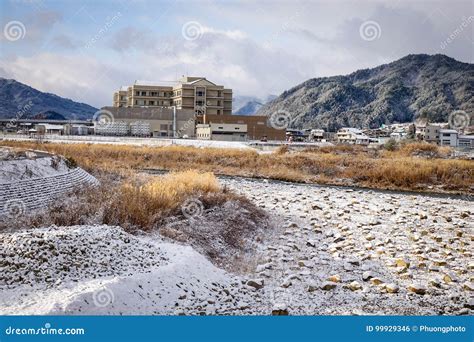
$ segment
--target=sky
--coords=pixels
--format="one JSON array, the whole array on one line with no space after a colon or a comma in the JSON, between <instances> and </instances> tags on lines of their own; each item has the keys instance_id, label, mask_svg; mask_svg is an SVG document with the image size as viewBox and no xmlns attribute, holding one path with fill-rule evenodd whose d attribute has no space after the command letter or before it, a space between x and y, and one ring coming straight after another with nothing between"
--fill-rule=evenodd
<instances>
[{"instance_id":1,"label":"sky","mask_svg":"<svg viewBox=\"0 0 474 342\"><path fill-rule=\"evenodd\" d=\"M111 105L113 92L122 86L142 80L169 84L184 75L205 77L213 82L233 89L234 96L254 96L264 99L270 95L277 95L310 78L346 74L360 69L373 67L396 60L408 54L423 53L431 54L442 53L460 61L474 63L474 2L470 0L433 1L429 0L359 1L332 0L318 1L226 1L204 0L199 1L89 0L0 0L0 77L11 78L45 92L49 92L97 107Z\"/></svg>"}]
</instances>

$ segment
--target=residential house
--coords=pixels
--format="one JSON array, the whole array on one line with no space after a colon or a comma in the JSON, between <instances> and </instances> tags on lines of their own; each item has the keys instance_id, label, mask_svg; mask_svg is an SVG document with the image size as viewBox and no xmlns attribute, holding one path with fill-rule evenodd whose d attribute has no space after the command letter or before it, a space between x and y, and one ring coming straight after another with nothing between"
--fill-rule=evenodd
<instances>
[{"instance_id":1,"label":"residential house","mask_svg":"<svg viewBox=\"0 0 474 342\"><path fill-rule=\"evenodd\" d=\"M351 128L345 127L347 128L341 128L337 133L337 141L340 143L357 144L364 145L368 145L370 141L370 138L366 135L359 129L355 128Z\"/></svg>"}]
</instances>

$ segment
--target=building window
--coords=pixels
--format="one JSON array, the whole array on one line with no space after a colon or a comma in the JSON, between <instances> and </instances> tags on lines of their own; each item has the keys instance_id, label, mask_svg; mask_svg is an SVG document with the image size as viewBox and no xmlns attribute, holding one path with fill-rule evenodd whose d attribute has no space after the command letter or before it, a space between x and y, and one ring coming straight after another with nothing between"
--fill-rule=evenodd
<instances>
[{"instance_id":1,"label":"building window","mask_svg":"<svg viewBox=\"0 0 474 342\"><path fill-rule=\"evenodd\" d=\"M140 95L140 92L138 91L136 91L135 95L138 96Z\"/></svg>"},{"instance_id":2,"label":"building window","mask_svg":"<svg viewBox=\"0 0 474 342\"><path fill-rule=\"evenodd\" d=\"M146 96L146 91L141 91L141 96Z\"/></svg>"},{"instance_id":3,"label":"building window","mask_svg":"<svg viewBox=\"0 0 474 342\"><path fill-rule=\"evenodd\" d=\"M204 96L204 91L197 91L196 94L198 96Z\"/></svg>"},{"instance_id":4,"label":"building window","mask_svg":"<svg viewBox=\"0 0 474 342\"><path fill-rule=\"evenodd\" d=\"M149 105L152 106L156 105L155 104L155 101L149 101Z\"/></svg>"},{"instance_id":5,"label":"building window","mask_svg":"<svg viewBox=\"0 0 474 342\"><path fill-rule=\"evenodd\" d=\"M151 96L154 97L156 97L158 93L159 92L151 92Z\"/></svg>"}]
</instances>

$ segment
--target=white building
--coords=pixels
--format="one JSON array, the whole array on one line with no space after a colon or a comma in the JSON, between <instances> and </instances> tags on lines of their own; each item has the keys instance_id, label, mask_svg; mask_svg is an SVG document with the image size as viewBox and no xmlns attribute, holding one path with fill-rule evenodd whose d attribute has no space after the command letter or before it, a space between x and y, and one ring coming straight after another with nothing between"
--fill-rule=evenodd
<instances>
[{"instance_id":1,"label":"white building","mask_svg":"<svg viewBox=\"0 0 474 342\"><path fill-rule=\"evenodd\" d=\"M38 134L45 134L62 135L64 131L64 129L63 125L58 125L43 123L39 124L37 124L35 128Z\"/></svg>"},{"instance_id":2,"label":"white building","mask_svg":"<svg viewBox=\"0 0 474 342\"><path fill-rule=\"evenodd\" d=\"M197 139L204 140L236 141L247 141L247 124L241 124L219 123L210 123L208 124L200 124L196 125L196 135Z\"/></svg>"},{"instance_id":3,"label":"white building","mask_svg":"<svg viewBox=\"0 0 474 342\"><path fill-rule=\"evenodd\" d=\"M458 133L456 130L450 129L440 129L439 132L439 144L443 146L447 146L456 147L458 146Z\"/></svg>"},{"instance_id":4,"label":"white building","mask_svg":"<svg viewBox=\"0 0 474 342\"><path fill-rule=\"evenodd\" d=\"M324 133L326 132L322 129L312 129L310 132L310 133L309 137L311 141L317 141L319 142L325 140L324 137Z\"/></svg>"},{"instance_id":5,"label":"white building","mask_svg":"<svg viewBox=\"0 0 474 342\"><path fill-rule=\"evenodd\" d=\"M341 128L337 133L337 141L341 143L358 144L364 145L368 145L371 139L360 130L356 128Z\"/></svg>"},{"instance_id":6,"label":"white building","mask_svg":"<svg viewBox=\"0 0 474 342\"><path fill-rule=\"evenodd\" d=\"M458 135L458 147L463 148L469 148L474 149L474 135Z\"/></svg>"},{"instance_id":7,"label":"white building","mask_svg":"<svg viewBox=\"0 0 474 342\"><path fill-rule=\"evenodd\" d=\"M407 133L403 131L395 131L390 134L390 139L395 139L393 140L399 141L405 139L407 137Z\"/></svg>"}]
</instances>

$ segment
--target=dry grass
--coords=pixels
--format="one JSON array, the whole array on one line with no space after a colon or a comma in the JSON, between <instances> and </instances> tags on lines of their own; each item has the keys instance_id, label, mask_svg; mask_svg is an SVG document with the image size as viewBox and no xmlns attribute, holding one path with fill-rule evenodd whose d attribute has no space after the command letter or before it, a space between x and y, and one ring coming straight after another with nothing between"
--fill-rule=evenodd
<instances>
[{"instance_id":1,"label":"dry grass","mask_svg":"<svg viewBox=\"0 0 474 342\"><path fill-rule=\"evenodd\" d=\"M8 222L9 228L18 228L22 226L38 227L51 225L66 226L86 224L98 224L119 225L126 229L133 230L137 229L148 230L156 228L171 215L182 216L181 207L186 200L191 198L200 201L204 209L209 207L216 206L239 197L220 188L216 177L210 173L201 173L194 171L184 171L186 172L173 173L160 177L136 177L119 180L109 177L101 177L101 185L97 187L81 188L56 201L43 211L30 216L19 218L15 223L16 227L11 227L12 222Z\"/></svg>"},{"instance_id":2,"label":"dry grass","mask_svg":"<svg viewBox=\"0 0 474 342\"><path fill-rule=\"evenodd\" d=\"M192 169L219 174L235 175L255 177L266 177L274 179L304 182L314 182L323 184L354 185L377 188L404 190L419 190L424 191L431 187L430 191L444 191L471 192L474 184L474 162L469 160L445 159L450 153L449 149L423 143L403 144L393 151L368 149L360 146L349 146L345 145L312 149L299 152L293 152L280 148L277 153L263 154L250 150L199 148L179 146L163 147L143 147L112 145L84 144L62 144L46 143L38 146L34 143L5 141L0 144L11 146L42 149L72 158L82 167L91 172L119 172L123 174L132 173L137 169L152 168L171 170L185 170Z\"/></svg>"},{"instance_id":3,"label":"dry grass","mask_svg":"<svg viewBox=\"0 0 474 342\"><path fill-rule=\"evenodd\" d=\"M243 260L251 260L249 256L253 253L258 236L269 226L268 215L245 198L220 187L217 178L211 173L200 173L196 171L173 172L162 176L133 176L118 179L111 174L100 177L101 184L97 187L81 188L58 199L44 210L30 213L13 221L0 221L0 231L17 230L26 227L63 226L104 224L112 226L120 226L130 233L137 233L153 231L158 232L165 237L194 247L213 261L231 271L245 272ZM194 212L189 203L194 206Z\"/></svg>"}]
</instances>

